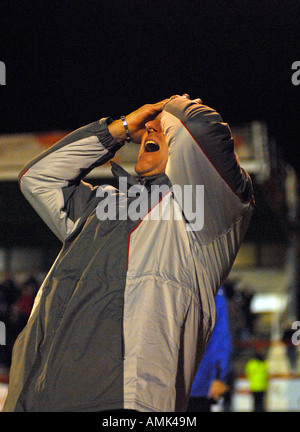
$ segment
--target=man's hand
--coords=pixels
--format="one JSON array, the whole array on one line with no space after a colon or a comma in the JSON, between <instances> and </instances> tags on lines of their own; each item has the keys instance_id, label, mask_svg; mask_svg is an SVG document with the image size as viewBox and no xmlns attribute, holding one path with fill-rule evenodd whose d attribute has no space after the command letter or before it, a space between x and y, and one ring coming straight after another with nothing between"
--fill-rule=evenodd
<instances>
[{"instance_id":1,"label":"man's hand","mask_svg":"<svg viewBox=\"0 0 300 432\"><path fill-rule=\"evenodd\" d=\"M199 98L195 98L197 99L194 99L191 101L201 104L203 103L201 99ZM191 99L190 95L185 93L185 94L182 95L182 97L184 97L190 100L191 100ZM174 95L172 96L171 96L169 100L171 100L175 98L180 97L180 95Z\"/></svg>"},{"instance_id":2,"label":"man's hand","mask_svg":"<svg viewBox=\"0 0 300 432\"><path fill-rule=\"evenodd\" d=\"M211 385L208 397L218 401L221 396L229 390L229 387L223 382L219 380L214 380Z\"/></svg>"},{"instance_id":3,"label":"man's hand","mask_svg":"<svg viewBox=\"0 0 300 432\"><path fill-rule=\"evenodd\" d=\"M126 116L128 127L132 141L139 144L142 139L142 137L146 130L145 125L148 121L155 119L158 114L162 111L165 104L169 99L164 100L153 104L148 104L144 105L138 109ZM125 129L121 120L116 120L109 125L108 128L111 134L116 140L121 141L125 141L126 139Z\"/></svg>"},{"instance_id":4,"label":"man's hand","mask_svg":"<svg viewBox=\"0 0 300 432\"><path fill-rule=\"evenodd\" d=\"M126 119L132 142L139 144L141 143L142 137L146 130L145 125L148 121L155 119L162 111L165 105L168 101L174 99L180 95L174 95L169 98L161 101L154 104L148 104L144 105L126 116ZM116 120L109 125L108 128L111 134L116 140L121 141L125 141L127 137L125 131L123 124L121 120ZM190 95L186 94L181 95L190 100ZM193 102L202 103L201 99L195 99Z\"/></svg>"}]
</instances>

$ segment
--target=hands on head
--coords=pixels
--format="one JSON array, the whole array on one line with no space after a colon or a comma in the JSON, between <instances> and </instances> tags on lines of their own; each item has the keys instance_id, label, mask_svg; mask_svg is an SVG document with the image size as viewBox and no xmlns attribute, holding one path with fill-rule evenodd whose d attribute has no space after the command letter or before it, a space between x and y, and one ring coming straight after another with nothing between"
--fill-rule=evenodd
<instances>
[{"instance_id":1,"label":"hands on head","mask_svg":"<svg viewBox=\"0 0 300 432\"><path fill-rule=\"evenodd\" d=\"M155 119L162 111L164 106L170 99L165 99L161 101L153 104L146 104L126 116L127 121L130 134L133 142L140 144L143 136L146 131L146 123L150 121Z\"/></svg>"},{"instance_id":2,"label":"hands on head","mask_svg":"<svg viewBox=\"0 0 300 432\"><path fill-rule=\"evenodd\" d=\"M142 138L146 131L146 123L150 121L155 119L162 111L166 103L180 95L174 95L169 98L163 100L153 104L146 104L137 109L126 116L126 119L132 142L140 144L142 140ZM122 141L126 140L126 136L123 124L121 120L117 120L110 124L109 127L110 132L117 140ZM202 103L201 99L195 99L194 101L198 103ZM187 94L183 94L183 96L189 99L191 97Z\"/></svg>"}]
</instances>

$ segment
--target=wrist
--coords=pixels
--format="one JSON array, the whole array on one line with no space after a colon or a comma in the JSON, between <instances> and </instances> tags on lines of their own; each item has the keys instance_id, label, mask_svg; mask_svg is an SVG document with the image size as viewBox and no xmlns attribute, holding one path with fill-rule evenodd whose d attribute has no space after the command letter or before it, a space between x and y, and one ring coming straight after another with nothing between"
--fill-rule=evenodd
<instances>
[{"instance_id":1,"label":"wrist","mask_svg":"<svg viewBox=\"0 0 300 432\"><path fill-rule=\"evenodd\" d=\"M125 117L126 116L121 116L121 120L124 127L125 132L126 136L126 141L129 142L131 141L131 137L128 126L127 121Z\"/></svg>"},{"instance_id":2,"label":"wrist","mask_svg":"<svg viewBox=\"0 0 300 432\"><path fill-rule=\"evenodd\" d=\"M125 141L130 142L132 139L128 126L126 118L122 115L120 119L113 122L108 126L109 131L114 138L119 142L123 142Z\"/></svg>"},{"instance_id":3,"label":"wrist","mask_svg":"<svg viewBox=\"0 0 300 432\"><path fill-rule=\"evenodd\" d=\"M121 119L119 119L114 121L108 125L108 129L110 133L116 141L121 142L125 142L127 139L127 137L125 129L123 123Z\"/></svg>"}]
</instances>

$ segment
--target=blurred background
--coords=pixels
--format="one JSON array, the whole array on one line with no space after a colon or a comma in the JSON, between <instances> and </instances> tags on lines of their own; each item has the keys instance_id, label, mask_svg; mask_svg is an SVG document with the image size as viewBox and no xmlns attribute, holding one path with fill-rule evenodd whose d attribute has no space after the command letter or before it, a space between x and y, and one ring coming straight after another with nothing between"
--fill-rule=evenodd
<instances>
[{"instance_id":1,"label":"blurred background","mask_svg":"<svg viewBox=\"0 0 300 432\"><path fill-rule=\"evenodd\" d=\"M175 94L187 93L193 98L201 97L204 103L216 109L231 127L241 164L251 175L255 187L256 207L252 222L225 286L232 342L230 394L216 406L214 410L250 411L254 409L245 368L247 362L259 349L268 363L268 382L266 405L267 411L300 411L300 332L300 257L299 193L300 149L300 41L299 31L300 5L293 1L156 1L75 1L21 1L1 1L0 12L2 78L0 88L0 321L5 324L0 326L0 407L6 393L13 342L27 322L37 290L62 246L38 217L19 191L17 176L23 165L72 130L106 116L118 118L146 103L152 103ZM138 150L138 146L127 144L114 159L132 173ZM112 183L109 163L89 174L87 180L93 184Z\"/></svg>"}]
</instances>

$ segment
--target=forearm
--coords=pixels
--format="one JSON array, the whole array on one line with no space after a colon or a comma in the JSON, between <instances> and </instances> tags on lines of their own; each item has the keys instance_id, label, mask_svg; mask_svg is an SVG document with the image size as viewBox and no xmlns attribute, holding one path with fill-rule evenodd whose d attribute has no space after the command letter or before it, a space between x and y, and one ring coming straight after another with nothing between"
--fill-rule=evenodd
<instances>
[{"instance_id":1,"label":"forearm","mask_svg":"<svg viewBox=\"0 0 300 432\"><path fill-rule=\"evenodd\" d=\"M252 191L251 181L248 175L242 171L234 152L234 143L228 125L222 121L221 116L214 110L206 106L182 97L176 97L166 104L162 114L162 126L169 148L169 158L166 168L166 172L173 185L180 185L182 190L188 185L192 186L191 202L196 210L196 216L192 220L182 208L190 225L186 228L190 231L194 231L198 238L207 243L228 232L248 209L251 201ZM201 204L200 195L204 191L205 205ZM197 214L203 214L203 225L199 215L197 219ZM181 199L179 194L177 200Z\"/></svg>"},{"instance_id":2,"label":"forearm","mask_svg":"<svg viewBox=\"0 0 300 432\"><path fill-rule=\"evenodd\" d=\"M251 181L247 173L242 171L234 150L234 141L228 124L223 122L221 115L211 108L205 105L189 100L184 97L178 97L169 101L164 108L165 115L162 119L173 117L173 128L167 128L168 123L167 119L163 124L165 133L168 136L169 146L176 143L178 152L186 150L186 140L180 139L180 134L185 135L180 129L184 129L188 137L193 140L194 146L201 150L202 158L200 152L198 158L199 168L209 164L214 167L215 171L228 185L234 194L240 197L242 201L251 201L252 197L252 188ZM201 173L197 172L195 178L197 181L202 180L205 186L205 177L201 178ZM190 170L190 166L186 167L181 168ZM189 155L185 154L186 159Z\"/></svg>"},{"instance_id":3,"label":"forearm","mask_svg":"<svg viewBox=\"0 0 300 432\"><path fill-rule=\"evenodd\" d=\"M74 226L74 221L70 220L66 211L66 199L64 191L73 186L78 188L80 184L81 194L88 202L91 192L91 188L89 185L81 184L80 181L91 169L104 163L113 157L116 151L122 144L113 138L109 131L106 118L81 128L68 135L49 149L27 164L23 169L20 176L20 187L24 195L29 202L54 233L62 240L70 233Z\"/></svg>"},{"instance_id":4,"label":"forearm","mask_svg":"<svg viewBox=\"0 0 300 432\"><path fill-rule=\"evenodd\" d=\"M24 180L32 176L38 176L40 181L44 181L47 177L47 186L51 187L52 183L51 178L62 187L70 182L82 177L90 170L96 166L101 165L114 156L115 152L123 145L113 138L109 132L108 126L104 118L101 123L97 122L92 123L73 132L68 135L27 164L22 170L19 177L21 187Z\"/></svg>"}]
</instances>

